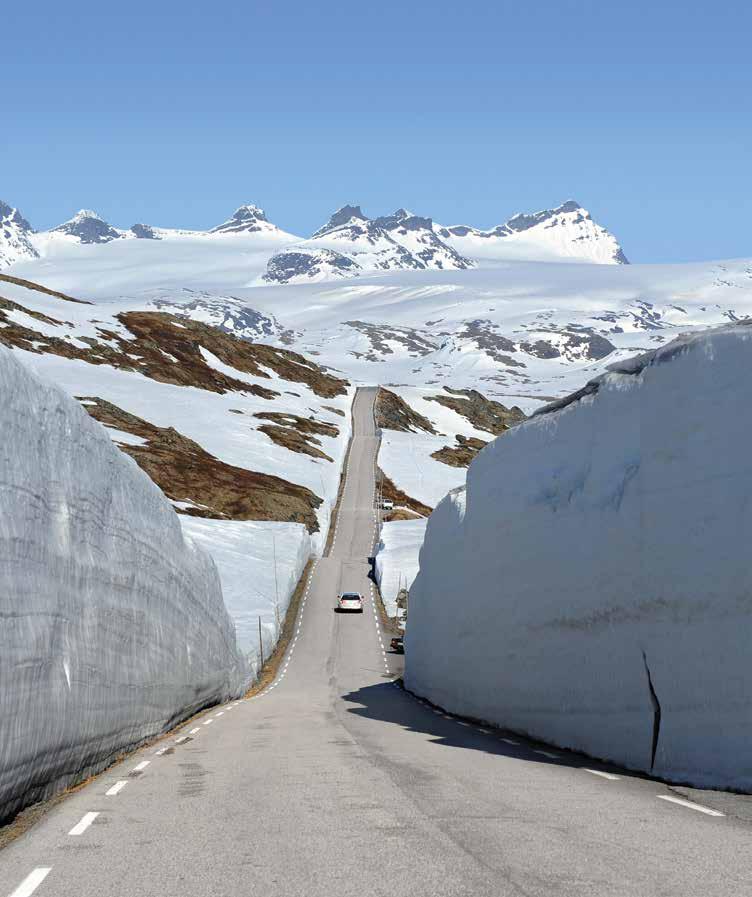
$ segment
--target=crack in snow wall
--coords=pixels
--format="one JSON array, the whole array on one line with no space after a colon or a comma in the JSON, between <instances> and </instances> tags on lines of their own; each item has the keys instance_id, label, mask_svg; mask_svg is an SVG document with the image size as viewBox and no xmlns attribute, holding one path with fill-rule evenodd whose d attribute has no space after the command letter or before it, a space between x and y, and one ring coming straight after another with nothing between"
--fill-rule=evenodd
<instances>
[{"instance_id":1,"label":"crack in snow wall","mask_svg":"<svg viewBox=\"0 0 752 897\"><path fill-rule=\"evenodd\" d=\"M241 692L248 674L236 650L234 629L224 605L216 568L208 555L183 536L178 518L160 491L73 399L28 371L7 349L0 348L0 818L6 819L22 808L104 767L121 752L159 733L196 710Z\"/></svg>"},{"instance_id":2,"label":"crack in snow wall","mask_svg":"<svg viewBox=\"0 0 752 897\"><path fill-rule=\"evenodd\" d=\"M506 433L480 453L468 471L467 491L450 492L429 519L418 575L412 589L406 643L406 686L449 709L671 780L752 791L752 667L750 649L752 622L752 463L752 327L736 325L688 337L602 376L595 387Z\"/></svg>"}]
</instances>

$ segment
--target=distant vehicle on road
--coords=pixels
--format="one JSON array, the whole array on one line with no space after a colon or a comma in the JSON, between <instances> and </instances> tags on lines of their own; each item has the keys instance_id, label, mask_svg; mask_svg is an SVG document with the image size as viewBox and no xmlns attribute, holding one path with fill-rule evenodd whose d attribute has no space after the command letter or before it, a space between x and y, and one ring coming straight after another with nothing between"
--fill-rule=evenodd
<instances>
[{"instance_id":1,"label":"distant vehicle on road","mask_svg":"<svg viewBox=\"0 0 752 897\"><path fill-rule=\"evenodd\" d=\"M363 598L361 594L353 592L344 592L338 597L337 610L341 612L350 612L363 613Z\"/></svg>"},{"instance_id":2,"label":"distant vehicle on road","mask_svg":"<svg viewBox=\"0 0 752 897\"><path fill-rule=\"evenodd\" d=\"M390 642L390 646L393 652L400 654L404 654L404 640L403 636L398 636L392 638Z\"/></svg>"},{"instance_id":3,"label":"distant vehicle on road","mask_svg":"<svg viewBox=\"0 0 752 897\"><path fill-rule=\"evenodd\" d=\"M382 499L381 504L381 508L384 510L390 511L394 509L394 502L389 499Z\"/></svg>"}]
</instances>

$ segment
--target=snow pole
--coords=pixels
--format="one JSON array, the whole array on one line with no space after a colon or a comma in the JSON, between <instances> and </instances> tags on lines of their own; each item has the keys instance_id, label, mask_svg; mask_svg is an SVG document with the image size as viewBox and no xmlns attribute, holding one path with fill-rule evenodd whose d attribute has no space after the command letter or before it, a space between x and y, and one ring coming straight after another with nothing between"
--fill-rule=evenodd
<instances>
[{"instance_id":1,"label":"snow pole","mask_svg":"<svg viewBox=\"0 0 752 897\"><path fill-rule=\"evenodd\" d=\"M260 670L263 668L264 664L262 633L261 617L260 614L258 618L259 638L260 662Z\"/></svg>"}]
</instances>

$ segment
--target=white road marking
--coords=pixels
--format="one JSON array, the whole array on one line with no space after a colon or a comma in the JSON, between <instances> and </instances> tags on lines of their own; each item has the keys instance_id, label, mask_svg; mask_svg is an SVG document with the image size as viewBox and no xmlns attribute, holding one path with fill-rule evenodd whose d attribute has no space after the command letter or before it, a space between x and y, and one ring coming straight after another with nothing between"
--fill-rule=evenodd
<instances>
[{"instance_id":1,"label":"white road marking","mask_svg":"<svg viewBox=\"0 0 752 897\"><path fill-rule=\"evenodd\" d=\"M142 772L150 763L149 759L142 761L133 768L132 772Z\"/></svg>"},{"instance_id":2,"label":"white road marking","mask_svg":"<svg viewBox=\"0 0 752 897\"><path fill-rule=\"evenodd\" d=\"M533 753L544 756L551 759L559 759L560 755L554 753L541 750L533 750Z\"/></svg>"},{"instance_id":3,"label":"white road marking","mask_svg":"<svg viewBox=\"0 0 752 897\"><path fill-rule=\"evenodd\" d=\"M193 735L199 732L200 731L200 727L196 727L192 729L189 734Z\"/></svg>"},{"instance_id":4,"label":"white road marking","mask_svg":"<svg viewBox=\"0 0 752 897\"><path fill-rule=\"evenodd\" d=\"M207 726L213 723L213 719L208 719L202 724L205 726Z\"/></svg>"},{"instance_id":5,"label":"white road marking","mask_svg":"<svg viewBox=\"0 0 752 897\"><path fill-rule=\"evenodd\" d=\"M175 743L179 745L184 743L188 741L189 740L189 736L185 735L177 739Z\"/></svg>"},{"instance_id":6,"label":"white road marking","mask_svg":"<svg viewBox=\"0 0 752 897\"><path fill-rule=\"evenodd\" d=\"M616 781L621 780L619 776L602 771L587 768L583 771L585 771L596 776L598 776L611 781Z\"/></svg>"},{"instance_id":7,"label":"white road marking","mask_svg":"<svg viewBox=\"0 0 752 897\"><path fill-rule=\"evenodd\" d=\"M164 746L155 752L155 755L160 756L164 754L169 748L169 746Z\"/></svg>"},{"instance_id":8,"label":"white road marking","mask_svg":"<svg viewBox=\"0 0 752 897\"><path fill-rule=\"evenodd\" d=\"M724 813L703 806L692 802L668 795L657 795L658 799L677 804L687 808L692 809L710 816L717 817L725 817Z\"/></svg>"},{"instance_id":9,"label":"white road marking","mask_svg":"<svg viewBox=\"0 0 752 897\"><path fill-rule=\"evenodd\" d=\"M36 867L8 897L30 897L36 889L44 880L51 870L51 867Z\"/></svg>"},{"instance_id":10,"label":"white road marking","mask_svg":"<svg viewBox=\"0 0 752 897\"><path fill-rule=\"evenodd\" d=\"M519 742L511 739L505 738L501 738L502 741L510 745L519 746Z\"/></svg>"},{"instance_id":11,"label":"white road marking","mask_svg":"<svg viewBox=\"0 0 752 897\"><path fill-rule=\"evenodd\" d=\"M478 731L486 735L490 735L492 734L491 731L483 728L479 728Z\"/></svg>"},{"instance_id":12,"label":"white road marking","mask_svg":"<svg viewBox=\"0 0 752 897\"><path fill-rule=\"evenodd\" d=\"M458 721L458 724L465 727L470 727L470 724L466 722L460 721Z\"/></svg>"},{"instance_id":13,"label":"white road marking","mask_svg":"<svg viewBox=\"0 0 752 897\"><path fill-rule=\"evenodd\" d=\"M99 814L98 812L87 812L82 818L68 833L71 836L80 836L93 822L97 818Z\"/></svg>"},{"instance_id":14,"label":"white road marking","mask_svg":"<svg viewBox=\"0 0 752 897\"><path fill-rule=\"evenodd\" d=\"M127 780L120 780L112 786L105 792L106 796L114 796L118 794L128 784Z\"/></svg>"},{"instance_id":15,"label":"white road marking","mask_svg":"<svg viewBox=\"0 0 752 897\"><path fill-rule=\"evenodd\" d=\"M217 718L221 717L224 713L224 711L221 711L216 714L215 713L215 718Z\"/></svg>"}]
</instances>

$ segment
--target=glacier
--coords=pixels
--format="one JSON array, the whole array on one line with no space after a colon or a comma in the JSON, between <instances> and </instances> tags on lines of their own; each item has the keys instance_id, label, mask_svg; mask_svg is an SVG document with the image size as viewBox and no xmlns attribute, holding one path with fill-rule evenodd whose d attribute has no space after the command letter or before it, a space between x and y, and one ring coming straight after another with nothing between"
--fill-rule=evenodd
<instances>
[{"instance_id":1,"label":"glacier","mask_svg":"<svg viewBox=\"0 0 752 897\"><path fill-rule=\"evenodd\" d=\"M752 467L748 458L752 425L752 325L740 323L684 337L635 359L617 362L576 394L552 404L487 446L470 466L466 486L446 496L429 519L418 575L411 591L406 646L406 686L447 709L672 781L704 786L752 791L752 667L749 654L752 623L752 570L748 560L752 529Z\"/></svg>"},{"instance_id":2,"label":"glacier","mask_svg":"<svg viewBox=\"0 0 752 897\"><path fill-rule=\"evenodd\" d=\"M5 820L22 808L102 769L124 750L162 732L200 708L242 693L250 674L236 647L234 628L224 604L216 567L210 557L182 533L180 522L169 502L136 464L117 449L105 431L69 395L28 370L11 352L0 346L0 585L0 815Z\"/></svg>"}]
</instances>

